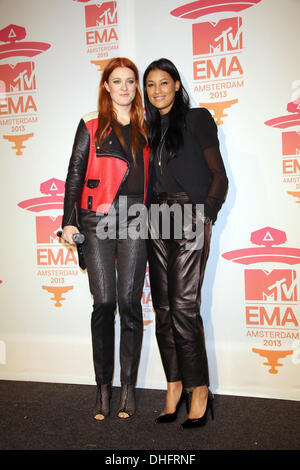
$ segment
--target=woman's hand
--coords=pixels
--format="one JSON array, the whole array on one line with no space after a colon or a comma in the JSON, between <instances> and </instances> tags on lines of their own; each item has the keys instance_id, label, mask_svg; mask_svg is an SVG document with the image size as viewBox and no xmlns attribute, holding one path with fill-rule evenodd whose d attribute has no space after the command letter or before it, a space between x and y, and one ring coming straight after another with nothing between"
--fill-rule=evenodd
<instances>
[{"instance_id":1,"label":"woman's hand","mask_svg":"<svg viewBox=\"0 0 300 470\"><path fill-rule=\"evenodd\" d=\"M72 245L76 245L75 244L72 237L75 233L79 233L79 231L76 226L69 225L65 225L67 226L64 226L61 237L63 240Z\"/></svg>"}]
</instances>

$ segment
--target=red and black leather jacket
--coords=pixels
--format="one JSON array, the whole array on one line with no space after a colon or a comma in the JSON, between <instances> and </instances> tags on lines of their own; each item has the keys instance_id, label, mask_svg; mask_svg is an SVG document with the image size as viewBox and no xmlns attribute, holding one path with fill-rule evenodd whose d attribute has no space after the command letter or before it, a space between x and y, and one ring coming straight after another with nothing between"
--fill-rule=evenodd
<instances>
[{"instance_id":1,"label":"red and black leather jacket","mask_svg":"<svg viewBox=\"0 0 300 470\"><path fill-rule=\"evenodd\" d=\"M119 141L113 131L110 129L100 149L95 141L95 135L98 125L98 112L92 112L81 119L76 132L65 185L64 212L62 223L62 228L66 225L72 225L80 227L79 214L79 210L83 209L106 214L116 199L122 185L126 179L130 170L130 166L125 153L121 150ZM146 201L149 169L149 161L150 149L146 144L143 149L144 167L144 202Z\"/></svg>"}]
</instances>

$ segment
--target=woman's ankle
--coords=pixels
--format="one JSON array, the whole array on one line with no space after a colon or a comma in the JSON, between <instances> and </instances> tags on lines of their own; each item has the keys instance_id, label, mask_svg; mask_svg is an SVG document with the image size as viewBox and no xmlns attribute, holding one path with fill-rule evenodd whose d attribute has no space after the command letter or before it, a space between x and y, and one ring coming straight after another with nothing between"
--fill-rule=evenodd
<instances>
[{"instance_id":1,"label":"woman's ankle","mask_svg":"<svg viewBox=\"0 0 300 470\"><path fill-rule=\"evenodd\" d=\"M208 397L208 387L205 385L202 386L194 387L192 393L192 397L190 405L189 416L190 419L199 418L204 414L206 409Z\"/></svg>"},{"instance_id":2,"label":"woman's ankle","mask_svg":"<svg viewBox=\"0 0 300 470\"><path fill-rule=\"evenodd\" d=\"M177 381L175 382L168 382L167 385L167 390L166 403L164 412L167 413L171 413L175 412L176 408L177 405L182 393L183 387L182 383L181 381Z\"/></svg>"}]
</instances>

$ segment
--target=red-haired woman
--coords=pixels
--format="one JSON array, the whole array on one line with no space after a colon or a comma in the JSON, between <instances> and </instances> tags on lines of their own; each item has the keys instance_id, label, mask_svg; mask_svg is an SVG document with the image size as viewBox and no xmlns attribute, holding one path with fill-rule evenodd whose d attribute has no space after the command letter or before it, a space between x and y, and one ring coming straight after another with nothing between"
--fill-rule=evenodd
<instances>
[{"instance_id":1,"label":"red-haired woman","mask_svg":"<svg viewBox=\"0 0 300 470\"><path fill-rule=\"evenodd\" d=\"M143 322L141 300L147 258L145 237L136 235L141 229L148 177L149 152L144 121L144 114L137 67L128 58L114 58L107 65L102 75L99 91L98 110L83 117L80 121L76 134L66 180L62 237L67 243L74 244L72 236L80 231L85 235L85 241L82 247L84 262L87 268L90 290L94 299L91 325L94 367L97 386L97 396L94 419L102 420L109 414L114 362L114 323L117 304L120 316L120 368L121 394L118 416L123 419L127 419L135 413L134 387L136 382L143 334Z\"/></svg>"}]
</instances>

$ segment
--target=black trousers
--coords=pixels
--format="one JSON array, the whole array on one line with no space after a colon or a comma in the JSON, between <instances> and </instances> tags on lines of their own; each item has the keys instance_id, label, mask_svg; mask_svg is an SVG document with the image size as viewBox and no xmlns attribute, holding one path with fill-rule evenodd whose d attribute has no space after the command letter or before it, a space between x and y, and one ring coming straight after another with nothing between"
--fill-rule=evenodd
<instances>
[{"instance_id":1,"label":"black trousers","mask_svg":"<svg viewBox=\"0 0 300 470\"><path fill-rule=\"evenodd\" d=\"M184 232L180 238L175 238L173 228L177 218L171 214L171 233L167 238L162 232L161 222L158 230L154 228L153 217L154 205L167 204L168 208L176 203L183 211L185 204L192 204L186 193L171 194L161 193L153 196L149 217L149 228L150 236L148 242L149 271L153 306L156 313L156 336L165 373L168 382L182 381L185 388L194 387L202 385L209 385L209 375L203 324L200 312L200 294L206 261L208 255L211 230L211 225L203 226L200 237L204 235L204 245L199 249L191 249L191 245ZM195 206L193 205L193 216L192 223L195 224Z\"/></svg>"},{"instance_id":2,"label":"black trousers","mask_svg":"<svg viewBox=\"0 0 300 470\"><path fill-rule=\"evenodd\" d=\"M146 240L141 238L134 239L126 235L125 231L129 225L133 228L140 222L139 214L130 216L126 215L121 222L122 203L120 198L112 210L108 215L101 215L91 212L81 211L80 218L83 233L87 239L83 245L83 254L87 268L90 290L94 299L91 325L93 356L96 384L106 384L112 382L114 363L115 314L116 306L118 305L120 317L120 376L121 384L135 384L137 376L143 333L143 319L141 299L144 281L147 257ZM123 199L129 209L134 203L142 205L143 197L128 197ZM114 226L114 216L116 225Z\"/></svg>"}]
</instances>

